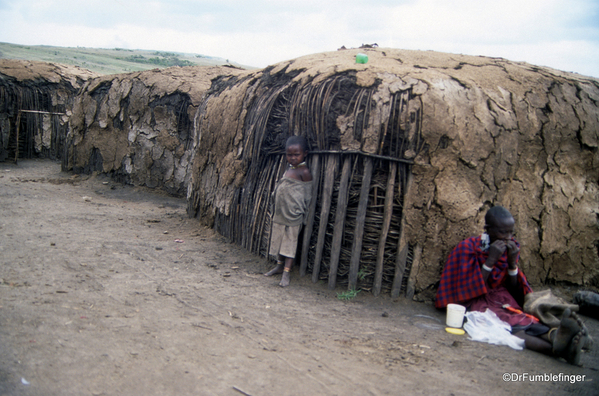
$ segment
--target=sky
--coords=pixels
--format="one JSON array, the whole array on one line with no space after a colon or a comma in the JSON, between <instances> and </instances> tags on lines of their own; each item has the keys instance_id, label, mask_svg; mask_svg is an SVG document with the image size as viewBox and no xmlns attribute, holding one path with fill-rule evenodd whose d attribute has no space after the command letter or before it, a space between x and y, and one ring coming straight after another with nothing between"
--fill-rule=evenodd
<instances>
[{"instance_id":1,"label":"sky","mask_svg":"<svg viewBox=\"0 0 599 396\"><path fill-rule=\"evenodd\" d=\"M140 49L190 53L218 57L249 66L262 67L305 55L375 43L383 47L499 57L599 78L599 0L342 0L254 0L250 1L228 0L0 0L0 41L15 44L78 47Z\"/></svg>"}]
</instances>

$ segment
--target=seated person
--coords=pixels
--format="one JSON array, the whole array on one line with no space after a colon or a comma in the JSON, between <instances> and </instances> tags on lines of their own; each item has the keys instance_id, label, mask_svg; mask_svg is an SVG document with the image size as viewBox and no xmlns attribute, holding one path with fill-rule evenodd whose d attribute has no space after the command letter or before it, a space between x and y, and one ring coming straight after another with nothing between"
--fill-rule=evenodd
<instances>
[{"instance_id":1,"label":"seated person","mask_svg":"<svg viewBox=\"0 0 599 396\"><path fill-rule=\"evenodd\" d=\"M444 267L434 305L438 308L445 308L450 302L466 306L470 310L483 312L490 308L500 319L512 325L512 334L525 340L525 348L564 358L569 362L576 365L580 364L581 350L588 334L586 328L576 314L568 309L565 310L559 327L551 329L523 313L516 313L504 307L509 306L521 311L525 294L533 292L524 274L518 269L519 253L519 244L513 237L515 222L510 212L504 207L494 206L485 214L485 233L479 236L469 238L459 243L450 255Z\"/></svg>"}]
</instances>

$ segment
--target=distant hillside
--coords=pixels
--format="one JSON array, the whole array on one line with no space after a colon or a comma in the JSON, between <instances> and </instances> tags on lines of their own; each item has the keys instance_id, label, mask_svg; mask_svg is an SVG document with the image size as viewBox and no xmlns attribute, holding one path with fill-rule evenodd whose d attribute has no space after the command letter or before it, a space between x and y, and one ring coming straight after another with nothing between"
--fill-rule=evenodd
<instances>
[{"instance_id":1,"label":"distant hillside","mask_svg":"<svg viewBox=\"0 0 599 396\"><path fill-rule=\"evenodd\" d=\"M100 74L114 74L177 66L208 66L231 65L236 67L251 68L220 58L203 55L149 50L131 50L118 48L110 49L103 49L79 47L27 46L0 42L0 58L50 62L79 66Z\"/></svg>"}]
</instances>

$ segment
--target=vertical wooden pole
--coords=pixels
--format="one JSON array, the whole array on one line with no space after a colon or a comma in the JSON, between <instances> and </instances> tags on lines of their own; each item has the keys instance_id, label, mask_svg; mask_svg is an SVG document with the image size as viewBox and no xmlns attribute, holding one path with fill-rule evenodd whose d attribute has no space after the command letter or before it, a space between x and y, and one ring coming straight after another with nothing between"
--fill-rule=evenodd
<instances>
[{"instance_id":1,"label":"vertical wooden pole","mask_svg":"<svg viewBox=\"0 0 599 396\"><path fill-rule=\"evenodd\" d=\"M272 224L273 224L272 220L274 216L274 212L270 212L271 206L271 196L269 196L269 203L266 209L267 213L266 216L269 216L269 235L266 256L269 260L270 250L270 245L272 234ZM282 177L281 169L283 162L287 160L283 156L279 161L279 166L273 166L274 172L270 175L274 176L275 183L280 179L280 173ZM271 185L273 178L269 179L269 185ZM273 209L274 211L274 202L272 202Z\"/></svg>"},{"instance_id":2,"label":"vertical wooden pole","mask_svg":"<svg viewBox=\"0 0 599 396\"><path fill-rule=\"evenodd\" d=\"M400 234L400 240L398 244L398 253L396 260L396 265L393 283L391 293L391 298L397 298L401 292L401 288L406 265L409 247L408 244L403 241L404 232L402 231Z\"/></svg>"},{"instance_id":3,"label":"vertical wooden pole","mask_svg":"<svg viewBox=\"0 0 599 396\"><path fill-rule=\"evenodd\" d=\"M406 292L406 298L412 300L415 293L415 285L416 277L418 273L418 268L420 263L422 252L422 248L418 243L414 249L414 256L412 264L411 272L409 277Z\"/></svg>"},{"instance_id":4,"label":"vertical wooden pole","mask_svg":"<svg viewBox=\"0 0 599 396\"><path fill-rule=\"evenodd\" d=\"M368 157L363 157L364 167L360 197L359 201L354 234L354 241L352 247L352 252L349 269L349 283L348 287L350 290L356 288L363 242L364 229L364 225L368 203L373 166L372 158Z\"/></svg>"},{"instance_id":5,"label":"vertical wooden pole","mask_svg":"<svg viewBox=\"0 0 599 396\"><path fill-rule=\"evenodd\" d=\"M398 242L398 253L396 261L396 265L393 284L391 294L392 298L397 298L400 294L408 256L409 248L409 244L406 236L405 227L406 223L404 214L402 210L402 216L400 228L400 234ZM405 194L409 186L409 183L411 179L407 174L407 167L402 169L398 190L401 198L402 194ZM401 190L403 185L403 191Z\"/></svg>"},{"instance_id":6,"label":"vertical wooden pole","mask_svg":"<svg viewBox=\"0 0 599 396\"><path fill-rule=\"evenodd\" d=\"M254 252L254 247L258 238L256 238L256 229L259 224L260 214L263 213L261 209L262 201L264 197L264 191L267 186L266 179L268 172L270 169L268 166L269 162L265 161L266 166L261 169L265 170L257 175L257 180L252 189L250 189L253 200L249 201L252 202L251 206L253 210L247 213L246 221L250 222L249 227L245 227L240 224L239 225L243 230L241 241L242 241L242 246L246 247L250 252ZM232 225L231 233L237 238L237 228L235 221L231 221Z\"/></svg>"},{"instance_id":7,"label":"vertical wooden pole","mask_svg":"<svg viewBox=\"0 0 599 396\"><path fill-rule=\"evenodd\" d=\"M336 287L336 279L342 242L348 197L348 190L351 166L351 159L349 155L347 155L343 163L342 171L337 202L337 205L331 251L330 256L330 266L328 284L328 288L332 290Z\"/></svg>"},{"instance_id":8,"label":"vertical wooden pole","mask_svg":"<svg viewBox=\"0 0 599 396\"><path fill-rule=\"evenodd\" d=\"M381 292L384 260L384 255L386 242L390 226L393 209L393 205L394 189L397 170L397 163L392 160L389 164L390 171L386 189L384 209L383 225L382 226L378 249L373 288L373 294L377 297Z\"/></svg>"},{"instance_id":9,"label":"vertical wooden pole","mask_svg":"<svg viewBox=\"0 0 599 396\"><path fill-rule=\"evenodd\" d=\"M320 218L315 255L315 260L313 268L312 279L314 283L318 281L320 271L320 267L322 258L328 220L332 198L332 194L336 169L338 161L337 155L330 155L328 158L326 167L322 198Z\"/></svg>"},{"instance_id":10,"label":"vertical wooden pole","mask_svg":"<svg viewBox=\"0 0 599 396\"><path fill-rule=\"evenodd\" d=\"M308 211L306 224L304 230L300 262L300 276L305 276L307 271L309 250L310 246L311 235L313 231L315 213L318 194L320 175L320 156L314 154L310 169L313 178L312 185L312 197Z\"/></svg>"},{"instance_id":11,"label":"vertical wooden pole","mask_svg":"<svg viewBox=\"0 0 599 396\"><path fill-rule=\"evenodd\" d=\"M259 191L256 195L258 199L257 204L254 200L253 207L254 209L252 213L253 223L258 222L258 229L255 231L255 225L252 225L251 247L250 251L259 253L260 248L265 226L264 225L271 214L269 208L271 201L271 188L273 181L279 173L279 169L282 163L281 159L275 159L272 157L267 161L265 161L265 170L261 175L257 188ZM279 165L274 165L278 161ZM241 223L239 229L242 229Z\"/></svg>"},{"instance_id":12,"label":"vertical wooden pole","mask_svg":"<svg viewBox=\"0 0 599 396\"><path fill-rule=\"evenodd\" d=\"M268 175L264 184L268 187L263 194L266 194L264 206L260 215L259 225L257 230L255 236L258 239L257 244L256 252L260 255L260 249L263 244L263 240L265 232L265 226L267 222L270 213L269 209L270 197L270 189L272 178L272 171L267 171ZM266 168L270 170L274 167L272 159L267 162ZM268 233L269 240L270 238L270 230ZM268 258L268 251L265 256Z\"/></svg>"},{"instance_id":13,"label":"vertical wooden pole","mask_svg":"<svg viewBox=\"0 0 599 396\"><path fill-rule=\"evenodd\" d=\"M22 112L19 109L16 121L16 140L15 159L14 161L16 165L18 161L19 147L19 136L20 120Z\"/></svg>"}]
</instances>

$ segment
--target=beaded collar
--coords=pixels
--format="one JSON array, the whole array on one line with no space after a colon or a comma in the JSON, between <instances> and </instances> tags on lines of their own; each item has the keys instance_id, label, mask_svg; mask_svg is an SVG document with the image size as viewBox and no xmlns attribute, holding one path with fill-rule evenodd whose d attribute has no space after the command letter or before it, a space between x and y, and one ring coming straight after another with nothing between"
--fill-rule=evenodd
<instances>
[{"instance_id":1,"label":"beaded collar","mask_svg":"<svg viewBox=\"0 0 599 396\"><path fill-rule=\"evenodd\" d=\"M290 169L292 169L293 170L301 167L306 166L306 162L305 161L301 163L296 166L294 166L290 164L289 165Z\"/></svg>"}]
</instances>

